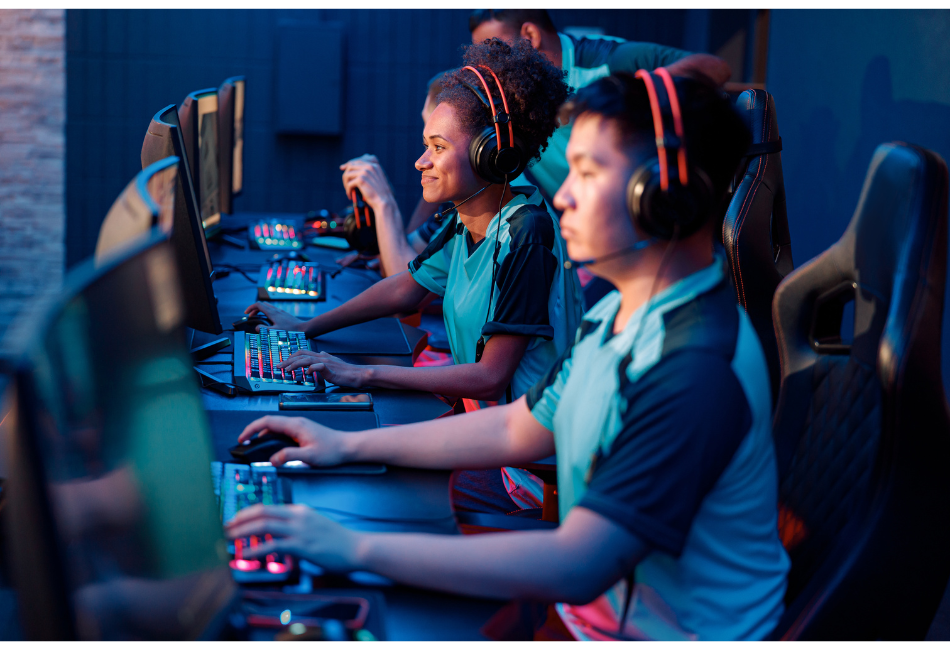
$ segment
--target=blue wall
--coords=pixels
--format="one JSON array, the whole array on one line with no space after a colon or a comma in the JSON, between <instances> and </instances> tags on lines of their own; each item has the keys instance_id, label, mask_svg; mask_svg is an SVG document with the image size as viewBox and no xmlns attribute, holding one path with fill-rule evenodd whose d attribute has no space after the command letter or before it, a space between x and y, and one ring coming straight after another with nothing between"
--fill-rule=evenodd
<instances>
[{"instance_id":1,"label":"blue wall","mask_svg":"<svg viewBox=\"0 0 950 650\"><path fill-rule=\"evenodd\" d=\"M841 236L852 216L873 151L879 143L900 139L929 148L950 161L950 10L772 10L767 85L775 100L784 147L783 157L789 220L796 266L825 250ZM945 306L943 360L945 388L950 386L950 320Z\"/></svg>"},{"instance_id":2,"label":"blue wall","mask_svg":"<svg viewBox=\"0 0 950 650\"><path fill-rule=\"evenodd\" d=\"M418 176L412 165L420 149L421 120L419 114L428 78L461 62L459 46L470 42L467 10L71 10L67 11L67 267L92 255L100 224L113 200L138 170L142 140L152 115L165 104L180 103L189 91L220 84L228 76L244 74L247 78L245 161L245 193L234 202L236 211L304 211L325 207L339 210L345 203L338 166L348 158L368 152L378 155L395 189L397 200L408 217L419 196ZM344 27L345 75L343 136L277 136L271 95L274 87L277 24L286 20L341 22ZM602 11L552 10L556 26L594 26L616 36L682 46L686 11Z\"/></svg>"}]
</instances>

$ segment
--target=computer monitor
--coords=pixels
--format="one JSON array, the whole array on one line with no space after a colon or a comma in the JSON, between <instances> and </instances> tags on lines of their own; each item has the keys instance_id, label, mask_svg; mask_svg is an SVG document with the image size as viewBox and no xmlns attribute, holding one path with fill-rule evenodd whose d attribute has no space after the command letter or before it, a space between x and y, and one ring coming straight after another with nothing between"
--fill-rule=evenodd
<instances>
[{"instance_id":1,"label":"computer monitor","mask_svg":"<svg viewBox=\"0 0 950 650\"><path fill-rule=\"evenodd\" d=\"M63 293L35 303L33 312L12 326L6 347L23 351L15 367L7 448L8 471L5 519L8 558L17 591L21 621L26 638L41 640L191 639L217 636L237 592L231 575L210 473L212 455L208 423L181 330L184 312L173 249L162 233L157 233L96 269L91 260L68 273Z\"/></svg>"},{"instance_id":2,"label":"computer monitor","mask_svg":"<svg viewBox=\"0 0 950 650\"><path fill-rule=\"evenodd\" d=\"M218 131L217 123L218 107L217 89L212 88L192 92L185 99L179 109L179 115L186 151L192 166L192 173L197 196L202 224L208 237L212 237L218 233L221 227L219 182Z\"/></svg>"},{"instance_id":3,"label":"computer monitor","mask_svg":"<svg viewBox=\"0 0 950 650\"><path fill-rule=\"evenodd\" d=\"M244 76L235 76L225 80L217 92L218 100L218 133L220 208L223 214L233 214L233 198L242 192L243 184L243 159L245 80Z\"/></svg>"},{"instance_id":4,"label":"computer monitor","mask_svg":"<svg viewBox=\"0 0 950 650\"><path fill-rule=\"evenodd\" d=\"M113 204L100 229L95 254L96 265L119 253L146 236L156 227L167 236L171 234L174 217L174 201L177 185L177 173L179 157L169 156L149 165L137 174Z\"/></svg>"},{"instance_id":5,"label":"computer monitor","mask_svg":"<svg viewBox=\"0 0 950 650\"><path fill-rule=\"evenodd\" d=\"M176 106L172 104L158 111L152 119L143 143L141 158L143 169L157 161L172 155L179 157L178 177L179 181L174 204L174 220L171 239L184 281L184 299L186 306L186 324L193 329L220 335L222 329L212 285L213 268L195 194L191 165Z\"/></svg>"}]
</instances>

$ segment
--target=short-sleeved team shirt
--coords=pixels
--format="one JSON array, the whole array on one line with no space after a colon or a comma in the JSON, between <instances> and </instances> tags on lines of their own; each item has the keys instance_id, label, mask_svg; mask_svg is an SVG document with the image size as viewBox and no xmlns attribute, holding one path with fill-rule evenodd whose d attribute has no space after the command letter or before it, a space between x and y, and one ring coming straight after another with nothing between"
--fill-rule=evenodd
<instances>
[{"instance_id":1,"label":"short-sleeved team shirt","mask_svg":"<svg viewBox=\"0 0 950 650\"><path fill-rule=\"evenodd\" d=\"M589 36L578 38L559 33L562 51L562 68L567 74L565 82L576 90L614 72L623 71L633 73L642 68L650 70L673 63L692 53L686 51L651 43L627 41L612 36ZM529 167L530 173L547 196L553 197L568 174L566 150L571 130L569 125L558 128L548 141L547 146L540 159Z\"/></svg>"},{"instance_id":2,"label":"short-sleeved team shirt","mask_svg":"<svg viewBox=\"0 0 950 650\"><path fill-rule=\"evenodd\" d=\"M487 339L496 334L511 334L532 337L527 350L511 381L510 399L517 399L536 382L570 345L582 312L582 297L576 271L563 269L567 255L557 220L534 186L511 186L515 198L502 208L500 229L497 214L489 224L485 237L476 244L457 214L451 217L420 255L409 264L409 271L417 283L443 298L443 312L450 349L456 364L475 363L477 341L484 335ZM489 307L496 241L500 244L492 303Z\"/></svg>"},{"instance_id":3,"label":"short-sleeved team shirt","mask_svg":"<svg viewBox=\"0 0 950 650\"><path fill-rule=\"evenodd\" d=\"M632 315L621 333L612 334L621 294L611 292L585 315L572 348L527 395L527 403L537 421L553 432L558 456L559 505L562 519L576 506L587 508L631 531L651 548L636 568L622 637L645 639L760 639L771 633L781 616L789 561L777 535L777 471L771 432L771 400L766 363L755 332L724 279L722 256L713 264L666 289ZM558 605L559 615L579 639L616 638L630 582L623 580L587 606Z\"/></svg>"}]
</instances>

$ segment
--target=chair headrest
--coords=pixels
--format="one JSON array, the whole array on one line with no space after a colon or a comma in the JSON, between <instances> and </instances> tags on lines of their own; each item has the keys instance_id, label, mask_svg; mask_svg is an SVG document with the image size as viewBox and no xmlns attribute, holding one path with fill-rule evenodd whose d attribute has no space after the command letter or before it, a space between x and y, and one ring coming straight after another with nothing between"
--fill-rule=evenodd
<instances>
[{"instance_id":1,"label":"chair headrest","mask_svg":"<svg viewBox=\"0 0 950 650\"><path fill-rule=\"evenodd\" d=\"M776 142L780 140L776 114L773 98L767 91L759 89L749 89L742 92L736 102L736 106L751 132L753 145L771 142Z\"/></svg>"},{"instance_id":2,"label":"chair headrest","mask_svg":"<svg viewBox=\"0 0 950 650\"><path fill-rule=\"evenodd\" d=\"M935 209L935 183L946 185L946 165L940 157L925 149L902 143L887 143L878 146L872 159L855 212L844 234L831 248L796 271L778 289L773 307L773 319L783 321L790 337L783 355L783 374L787 375L814 354L815 342L807 343L815 324L807 322L808 316L825 299L839 299L832 295L851 285L855 304L853 339L850 349L829 352L849 354L872 367L876 365L879 341L888 315L895 281L916 283L925 279L899 272L909 233L917 228L917 220L933 218L930 214ZM913 294L915 287L906 287Z\"/></svg>"}]
</instances>

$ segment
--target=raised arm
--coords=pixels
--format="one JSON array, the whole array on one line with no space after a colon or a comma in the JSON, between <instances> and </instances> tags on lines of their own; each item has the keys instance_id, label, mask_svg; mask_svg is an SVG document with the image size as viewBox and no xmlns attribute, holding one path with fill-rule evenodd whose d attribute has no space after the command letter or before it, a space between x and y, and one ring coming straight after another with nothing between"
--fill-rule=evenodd
<instances>
[{"instance_id":1,"label":"raised arm","mask_svg":"<svg viewBox=\"0 0 950 650\"><path fill-rule=\"evenodd\" d=\"M670 74L674 76L692 76L697 72L707 77L718 85L724 84L731 76L731 68L725 60L710 54L698 53L692 54L666 66Z\"/></svg>"},{"instance_id":2,"label":"raised arm","mask_svg":"<svg viewBox=\"0 0 950 650\"><path fill-rule=\"evenodd\" d=\"M406 269L408 265L418 254L409 244L402 217L386 175L375 156L366 154L341 165L344 187L348 196L352 188L358 188L367 204L373 209L376 220L376 233L384 275L393 275Z\"/></svg>"}]
</instances>

